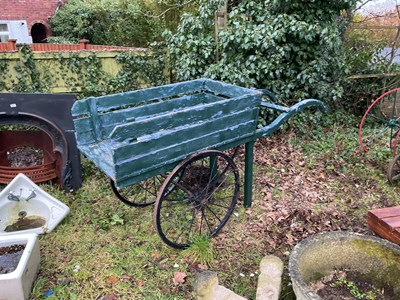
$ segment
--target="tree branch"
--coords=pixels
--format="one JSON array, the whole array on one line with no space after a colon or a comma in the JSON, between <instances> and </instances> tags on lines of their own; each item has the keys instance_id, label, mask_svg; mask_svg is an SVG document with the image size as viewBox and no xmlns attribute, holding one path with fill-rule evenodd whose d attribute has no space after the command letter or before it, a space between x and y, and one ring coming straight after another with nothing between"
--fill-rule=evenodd
<instances>
[{"instance_id":1,"label":"tree branch","mask_svg":"<svg viewBox=\"0 0 400 300\"><path fill-rule=\"evenodd\" d=\"M189 0L181 4L174 5L165 10L161 13L157 15L150 15L143 13L139 13L142 15L148 17L154 18L158 18L163 16L168 12L172 10L180 8L185 6L195 1L196 0Z\"/></svg>"}]
</instances>

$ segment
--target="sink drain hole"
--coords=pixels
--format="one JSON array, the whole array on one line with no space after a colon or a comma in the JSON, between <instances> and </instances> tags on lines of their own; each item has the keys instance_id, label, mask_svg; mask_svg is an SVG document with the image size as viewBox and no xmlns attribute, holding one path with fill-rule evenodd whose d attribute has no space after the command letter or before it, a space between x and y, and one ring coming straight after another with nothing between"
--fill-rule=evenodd
<instances>
[{"instance_id":1,"label":"sink drain hole","mask_svg":"<svg viewBox=\"0 0 400 300\"><path fill-rule=\"evenodd\" d=\"M19 218L23 218L26 217L27 213L26 211L20 211L18 214Z\"/></svg>"}]
</instances>

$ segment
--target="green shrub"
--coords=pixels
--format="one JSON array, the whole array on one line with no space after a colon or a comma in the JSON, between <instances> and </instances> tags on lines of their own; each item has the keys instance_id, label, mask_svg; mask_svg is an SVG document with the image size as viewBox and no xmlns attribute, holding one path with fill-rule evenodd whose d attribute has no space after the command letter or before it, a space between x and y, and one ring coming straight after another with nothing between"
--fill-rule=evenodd
<instances>
[{"instance_id":1,"label":"green shrub","mask_svg":"<svg viewBox=\"0 0 400 300\"><path fill-rule=\"evenodd\" d=\"M269 89L285 99L295 102L302 98L314 97L326 100L331 99L336 100L343 95L342 79L346 69L345 67L341 36L343 29L339 16L342 9L351 8L356 2L351 0L333 1L299 1L247 0L237 2L230 9L227 29L219 33L217 46L214 37L214 13L222 2L217 0L200 0L198 13L184 15L176 33L170 33L167 37L168 49L177 81L186 80L204 76L244 86ZM218 47L219 56L215 55Z\"/></svg>"},{"instance_id":2,"label":"green shrub","mask_svg":"<svg viewBox=\"0 0 400 300\"><path fill-rule=\"evenodd\" d=\"M390 65L388 59L382 56L378 55L386 45L386 41L377 42L371 39L365 30L351 30L345 41L345 58L347 70L347 77L344 81L344 95L341 101L337 103L340 107L348 110L358 115L363 114L369 105L380 95L385 91L397 87L400 76L380 76L380 74L393 73L399 73L400 67L397 63ZM358 76L358 78L350 78L350 76ZM371 77L364 76L369 74Z\"/></svg>"},{"instance_id":3,"label":"green shrub","mask_svg":"<svg viewBox=\"0 0 400 300\"><path fill-rule=\"evenodd\" d=\"M160 40L162 31L166 28L173 30L177 25L180 15L187 7L180 2L172 0L152 2L141 0L129 1L131 0L97 0L93 1L75 0L69 0L55 15L51 21L51 25L54 35L64 38L71 41L77 41L80 39L88 39L92 44L111 45L118 45L138 47L147 47L152 41Z\"/></svg>"}]
</instances>

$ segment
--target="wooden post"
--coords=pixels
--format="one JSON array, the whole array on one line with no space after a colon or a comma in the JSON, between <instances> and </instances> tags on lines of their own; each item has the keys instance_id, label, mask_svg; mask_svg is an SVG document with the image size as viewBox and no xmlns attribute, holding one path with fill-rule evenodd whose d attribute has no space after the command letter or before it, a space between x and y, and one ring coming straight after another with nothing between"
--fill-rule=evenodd
<instances>
[{"instance_id":1,"label":"wooden post","mask_svg":"<svg viewBox=\"0 0 400 300\"><path fill-rule=\"evenodd\" d=\"M220 60L219 59L219 45L218 47L219 41L218 36L220 31L226 29L227 25L227 1L225 1L223 5L215 12L215 32L216 52L216 61Z\"/></svg>"}]
</instances>

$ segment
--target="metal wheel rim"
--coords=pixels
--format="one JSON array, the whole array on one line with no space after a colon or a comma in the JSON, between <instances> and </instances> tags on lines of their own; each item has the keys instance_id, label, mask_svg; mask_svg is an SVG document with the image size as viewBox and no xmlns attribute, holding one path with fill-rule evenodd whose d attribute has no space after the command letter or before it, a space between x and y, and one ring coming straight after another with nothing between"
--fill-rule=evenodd
<instances>
[{"instance_id":1,"label":"metal wheel rim","mask_svg":"<svg viewBox=\"0 0 400 300\"><path fill-rule=\"evenodd\" d=\"M380 139L381 137L389 134L390 140L390 146L393 147L393 140L397 134L400 128L400 117L393 117L391 118L384 114L380 105L385 97L393 93L400 91L400 88L396 88L388 91L383 94L376 99L368 108L364 114L359 126L358 135L359 143L364 152L368 151L371 145L368 145L368 139L375 141ZM364 131L364 125L367 118L373 118L378 121L382 122L382 129L374 135L367 137ZM395 108L397 114L397 105L400 109L400 104L398 103L396 98L392 104L393 116L395 115ZM374 116L373 110L378 109L382 115L381 117Z\"/></svg>"},{"instance_id":2,"label":"metal wheel rim","mask_svg":"<svg viewBox=\"0 0 400 300\"><path fill-rule=\"evenodd\" d=\"M112 190L118 199L128 206L137 207L143 207L148 206L154 204L156 199L158 190L162 183L160 176L156 176L151 178L144 180L136 184L126 187L122 189L118 189L115 185L114 181L110 179L110 183Z\"/></svg>"},{"instance_id":3,"label":"metal wheel rim","mask_svg":"<svg viewBox=\"0 0 400 300\"><path fill-rule=\"evenodd\" d=\"M167 178L159 191L155 205L153 218L155 226L160 237L167 245L177 249L183 249L189 247L191 239L195 236L204 235L211 237L216 235L228 221L233 211L238 199L240 186L239 175L236 165L230 157L224 153L219 151L209 150L201 152L190 157L176 166ZM209 170L208 183L191 184L190 172L198 165L196 163L202 164L204 160L210 159L210 157L214 157L214 161L221 160ZM166 192L170 189L171 184L176 186L173 192ZM179 183L176 180L176 175L181 172ZM212 169L216 171L215 175L211 177ZM218 193L224 196L218 199ZM202 183L202 179L195 179ZM208 175L200 177L204 179ZM182 175L182 170L186 171ZM222 166L222 162L226 163Z\"/></svg>"},{"instance_id":4,"label":"metal wheel rim","mask_svg":"<svg viewBox=\"0 0 400 300\"><path fill-rule=\"evenodd\" d=\"M388 180L391 184L395 184L399 182L400 180L400 153L396 155L389 164L388 167L387 172L387 176Z\"/></svg>"}]
</instances>

